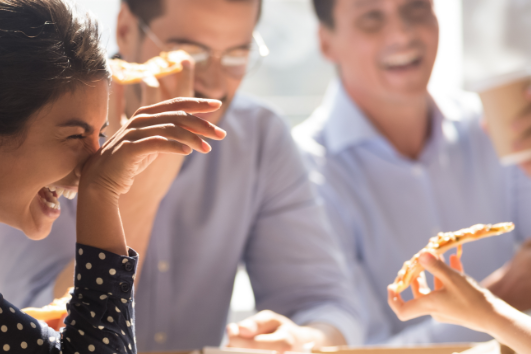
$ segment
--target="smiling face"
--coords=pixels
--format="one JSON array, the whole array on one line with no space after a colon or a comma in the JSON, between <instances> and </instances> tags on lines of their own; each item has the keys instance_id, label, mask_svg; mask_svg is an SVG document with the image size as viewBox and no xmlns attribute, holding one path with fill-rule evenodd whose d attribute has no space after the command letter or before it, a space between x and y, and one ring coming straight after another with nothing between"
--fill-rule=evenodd
<instances>
[{"instance_id":1,"label":"smiling face","mask_svg":"<svg viewBox=\"0 0 531 354\"><path fill-rule=\"evenodd\" d=\"M354 96L373 95L389 100L415 95L425 95L437 53L439 31L437 19L433 10L432 0L337 0L333 12L334 28L321 26L320 34L323 53L339 67L341 79L349 92Z\"/></svg>"},{"instance_id":2,"label":"smiling face","mask_svg":"<svg viewBox=\"0 0 531 354\"><path fill-rule=\"evenodd\" d=\"M102 129L106 127L108 103L108 80L102 80L89 87L80 85L75 91L63 94L56 100L46 105L31 117L27 124L23 142L17 146L17 141L9 142L0 147L0 221L22 230L29 238L37 240L46 237L51 230L52 224L60 215L59 203L57 199L61 194L72 199L77 191L81 170L85 161L99 149L99 139Z\"/></svg>"},{"instance_id":3,"label":"smiling face","mask_svg":"<svg viewBox=\"0 0 531 354\"><path fill-rule=\"evenodd\" d=\"M259 1L255 0L240 1L230 0L163 0L164 14L152 21L149 25L151 31L166 47L161 49L149 36L141 36L137 20L124 4L118 20L117 33L117 39L120 51L126 61L143 62L159 54L162 49L168 50L173 44L192 43L211 49L218 53L237 48L248 48L253 40L253 32L256 22L259 9ZM234 96L243 78L236 78L228 75L220 64L219 58L215 58L206 70L196 71L194 81L195 97L215 99L223 101L223 107L218 111L200 116L215 124L218 123Z\"/></svg>"}]
</instances>

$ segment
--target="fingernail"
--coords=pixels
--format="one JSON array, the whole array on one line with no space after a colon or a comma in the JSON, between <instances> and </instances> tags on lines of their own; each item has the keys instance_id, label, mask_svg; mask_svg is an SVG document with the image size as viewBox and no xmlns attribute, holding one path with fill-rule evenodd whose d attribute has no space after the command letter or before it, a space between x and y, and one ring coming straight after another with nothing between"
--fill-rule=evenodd
<instances>
[{"instance_id":1,"label":"fingernail","mask_svg":"<svg viewBox=\"0 0 531 354\"><path fill-rule=\"evenodd\" d=\"M185 154L190 154L192 151L192 149L187 145L183 145L182 149Z\"/></svg>"},{"instance_id":2,"label":"fingernail","mask_svg":"<svg viewBox=\"0 0 531 354\"><path fill-rule=\"evenodd\" d=\"M203 141L202 146L203 150L207 152L209 152L213 149L211 147L207 142Z\"/></svg>"},{"instance_id":3,"label":"fingernail","mask_svg":"<svg viewBox=\"0 0 531 354\"><path fill-rule=\"evenodd\" d=\"M187 59L186 59L182 61L181 64L183 68L183 69L187 70L191 68L191 62Z\"/></svg>"},{"instance_id":4,"label":"fingernail","mask_svg":"<svg viewBox=\"0 0 531 354\"><path fill-rule=\"evenodd\" d=\"M218 100L207 100L207 103L212 107L220 107L222 104L222 102Z\"/></svg>"},{"instance_id":5,"label":"fingernail","mask_svg":"<svg viewBox=\"0 0 531 354\"><path fill-rule=\"evenodd\" d=\"M218 127L216 127L215 132L216 136L220 138L224 138L227 134L226 131Z\"/></svg>"}]
</instances>

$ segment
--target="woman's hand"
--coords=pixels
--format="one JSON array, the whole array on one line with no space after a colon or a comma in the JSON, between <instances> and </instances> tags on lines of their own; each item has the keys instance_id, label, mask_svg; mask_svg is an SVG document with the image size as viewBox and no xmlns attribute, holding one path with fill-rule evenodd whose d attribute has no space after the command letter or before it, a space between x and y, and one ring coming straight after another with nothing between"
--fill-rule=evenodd
<instances>
[{"instance_id":1,"label":"woman's hand","mask_svg":"<svg viewBox=\"0 0 531 354\"><path fill-rule=\"evenodd\" d=\"M120 128L86 164L83 170L80 184L80 188L87 186L101 190L117 197L122 194L127 193L134 181L134 177L146 169L155 159L159 153L170 153L188 155L194 150L203 153L207 153L211 150L210 145L202 137L218 140L224 139L226 134L223 130L204 120L189 114L196 113L210 112L218 109L221 105L220 101L185 98L179 98L146 107L140 108L130 120Z\"/></svg>"},{"instance_id":2,"label":"woman's hand","mask_svg":"<svg viewBox=\"0 0 531 354\"><path fill-rule=\"evenodd\" d=\"M440 322L449 323L463 326L490 334L502 343L510 347L518 353L528 353L531 349L531 317L517 310L493 295L489 291L478 286L476 282L463 274L461 264L455 255L450 258L452 269L431 253L427 252L420 255L421 265L436 277L435 290L430 291L425 282L425 277L421 276L411 285L415 299L405 303L389 286L388 291L388 303L399 318L403 321L426 315L430 315Z\"/></svg>"},{"instance_id":3,"label":"woman's hand","mask_svg":"<svg viewBox=\"0 0 531 354\"><path fill-rule=\"evenodd\" d=\"M160 153L188 155L194 150L204 153L210 152L210 146L202 137L220 140L226 136L225 131L204 120L189 114L194 113L210 112L218 109L221 105L220 101L180 98L167 101L139 109L131 119L124 124L84 166L80 180L77 215L77 242L83 244L95 247L119 254L127 254L126 242L118 206L119 196L128 192L134 182L134 178L148 167Z\"/></svg>"},{"instance_id":4,"label":"woman's hand","mask_svg":"<svg viewBox=\"0 0 531 354\"><path fill-rule=\"evenodd\" d=\"M400 320L405 321L421 316L430 315L439 322L449 323L463 326L480 331L488 332L487 324L491 321L494 313L493 304L497 299L487 290L481 288L471 279L462 273L462 266L458 258L453 254L450 259L452 269L440 259L427 251L420 255L419 261L424 268L435 276L435 290L430 291L426 283L424 273L411 284L414 299L408 302L404 302L399 294L388 288L388 303Z\"/></svg>"}]
</instances>

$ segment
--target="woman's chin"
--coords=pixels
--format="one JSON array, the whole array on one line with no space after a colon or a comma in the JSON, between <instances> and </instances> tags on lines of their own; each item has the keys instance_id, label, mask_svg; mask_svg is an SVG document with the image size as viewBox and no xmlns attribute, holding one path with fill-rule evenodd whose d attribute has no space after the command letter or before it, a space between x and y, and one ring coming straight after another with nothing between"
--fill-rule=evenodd
<instances>
[{"instance_id":1,"label":"woman's chin","mask_svg":"<svg viewBox=\"0 0 531 354\"><path fill-rule=\"evenodd\" d=\"M61 212L60 210L49 206L41 196L37 195L32 202L30 206L30 220L22 225L22 230L26 235L29 238L33 240L40 240L46 238L51 231L54 222L59 217Z\"/></svg>"}]
</instances>

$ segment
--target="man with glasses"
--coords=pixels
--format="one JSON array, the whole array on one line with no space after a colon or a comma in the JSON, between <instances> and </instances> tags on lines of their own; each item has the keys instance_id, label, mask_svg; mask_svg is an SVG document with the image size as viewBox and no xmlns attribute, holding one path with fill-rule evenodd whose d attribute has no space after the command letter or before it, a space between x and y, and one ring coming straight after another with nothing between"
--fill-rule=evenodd
<instances>
[{"instance_id":1,"label":"man with glasses","mask_svg":"<svg viewBox=\"0 0 531 354\"><path fill-rule=\"evenodd\" d=\"M311 346L338 345L355 342L358 330L354 325L345 266L339 247L329 231L322 208L316 202L298 152L284 123L274 112L255 100L236 92L245 74L259 59L267 54L267 48L254 29L261 7L259 0L131 0L122 4L117 25L117 40L122 58L131 62L143 62L163 51L182 49L190 55L183 72L158 80L147 78L142 86L114 87L109 119L113 125L123 117L131 116L139 106L178 96L189 95L220 100L224 104L220 111L200 116L224 128L229 135L222 143L211 141L213 152L207 155L193 154L183 159L172 156L160 156L134 184L130 193L119 202L129 246L139 252L143 261L136 292L136 332L139 351L185 350L220 345L226 329L229 346L300 351ZM67 204L46 243L35 246L12 237L13 231L2 229L0 240L0 269L11 269L0 274L5 289L23 306L38 306L51 302L53 293L59 297L72 281L71 268L62 271L69 262L73 241L75 209ZM266 310L238 324L226 324L236 270L243 260L250 277L258 310ZM21 270L11 266L17 259L17 249L29 254ZM2 242L9 242L11 253L3 252ZM120 99L124 90L125 103Z\"/></svg>"}]
</instances>

